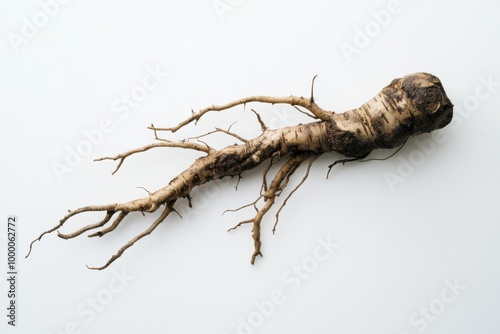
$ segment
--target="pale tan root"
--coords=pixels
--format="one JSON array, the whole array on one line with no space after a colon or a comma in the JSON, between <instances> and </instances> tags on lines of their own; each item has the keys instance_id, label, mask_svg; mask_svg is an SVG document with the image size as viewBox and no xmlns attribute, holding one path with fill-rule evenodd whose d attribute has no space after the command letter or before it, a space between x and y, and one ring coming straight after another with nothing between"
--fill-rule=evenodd
<instances>
[{"instance_id":1,"label":"pale tan root","mask_svg":"<svg viewBox=\"0 0 500 334\"><path fill-rule=\"evenodd\" d=\"M260 237L262 219L274 204L277 197L280 195L287 185L292 175L303 162L308 159L311 158L306 175L296 188L294 188L293 193L304 182L307 177L311 163L318 157L312 153L301 153L293 156L280 168L269 186L254 202L233 210L226 210L229 211L237 211L250 206L253 206L256 212L255 216L250 219L242 221L227 231L231 231L244 224L253 223L252 236L254 240L254 251L251 257L251 263L253 265L257 256L262 256L261 247L262 243ZM262 199L266 202L263 207L259 209L257 206L258 201ZM263 173L267 175L268 169ZM280 209L285 205L287 203L283 203ZM290 194L286 199L287 201Z\"/></svg>"},{"instance_id":2,"label":"pale tan root","mask_svg":"<svg viewBox=\"0 0 500 334\"><path fill-rule=\"evenodd\" d=\"M173 141L159 138L156 134L155 130L155 139L156 139L162 142L151 144L119 154L113 157L105 157L96 159L93 161L114 160L114 161L119 160L119 162L112 174L115 174L119 169L123 163L126 158L134 154L144 152L154 148L162 147L191 149L195 150L209 154L216 151L216 150L206 145L200 145L202 144L186 141Z\"/></svg>"},{"instance_id":3,"label":"pale tan root","mask_svg":"<svg viewBox=\"0 0 500 334\"><path fill-rule=\"evenodd\" d=\"M446 95L439 79L427 73L415 73L394 80L377 95L359 108L339 114L321 109L315 102L313 97L314 77L311 86L311 94L309 98L293 96L284 97L252 96L221 105L215 105L202 109L174 127L162 128L150 126L159 142L128 151L113 157L107 157L95 160L114 160L118 162L115 172L120 168L127 157L158 147L174 147L202 152L208 155L199 159L166 186L151 193L146 197L123 203L82 207L68 212L56 226L44 232L30 244L28 256L31 252L33 244L47 234L57 231L60 238L67 239L74 238L88 231L95 230L89 237L103 236L117 229L130 212L151 213L164 206L162 213L147 229L129 241L101 267L89 267L100 270L107 267L140 239L150 234L171 212L175 212L174 205L178 198L187 198L191 206L190 192L194 187L218 178L239 176L246 170L254 168L268 158L270 163L264 171L259 197L253 202L236 210L252 206L256 212L253 218L240 222L230 230L249 223L253 224L252 235L254 242L254 251L251 257L252 265L258 255L262 256L260 235L262 219L288 184L291 176L305 160L310 159L305 175L296 187L285 198L276 214L276 221L273 228L274 233L282 210L290 198L308 177L312 163L324 152L338 152L347 157L330 164L328 173L336 164L354 161L380 160L364 158L374 149L401 147L412 136L440 129L449 124L453 116L453 105ZM320 121L283 128L283 132L268 129L257 112L252 109L265 135L249 140L231 132L231 127L226 130L218 128L204 135L190 138L198 142L186 140L177 142L159 138L158 131L174 132L191 123L196 124L207 112L218 112L238 106L245 106L252 102L289 105L307 116ZM74 232L65 234L58 231L70 218L82 212L105 212L104 218L98 222L83 227ZM204 143L201 138L217 132L224 133L237 139L244 144L228 147L219 151ZM267 176L276 164L283 159L288 159L278 170L268 186ZM261 207L257 207L261 200L265 203Z\"/></svg>"},{"instance_id":4,"label":"pale tan root","mask_svg":"<svg viewBox=\"0 0 500 334\"><path fill-rule=\"evenodd\" d=\"M129 241L102 266L88 268L100 270L107 267L140 239L150 234L172 211L176 212L173 207L175 200L168 203L158 203L150 201L150 197L136 200L125 203L83 207L75 210L71 210L60 221L58 225L44 232L30 244L29 251L26 257L30 255L33 244L47 234L57 231L58 236L64 239L71 239L92 230L102 228L98 231L90 234L87 237L101 237L115 230L130 212L155 212L161 205L165 205L163 212L149 228ZM313 100L314 76L311 87L311 98L306 98L293 96L285 97L255 96L245 98L223 105L207 107L172 128L157 128L153 124L148 128L153 130L157 142L110 157L95 159L95 161L110 160L119 161L112 175L118 171L127 157L159 147L171 147L196 150L210 155L218 151L201 141L202 137L218 132L227 134L245 143L247 140L231 131L231 127L226 130L219 128L200 136L189 138L199 141L174 141L158 138L158 131L169 131L174 132L192 122L196 122L206 113L212 111L220 111L252 102L257 102L273 104L289 104L302 113L314 119L326 120L330 118L332 113L319 108ZM251 219L239 223L233 229L246 223L253 223L252 235L254 242L254 251L251 258L252 265L258 255L262 256L260 236L262 218L270 210L276 199L287 185L291 176L304 160L311 158L305 177L292 191L285 199L276 216L277 221L279 213L290 197L304 181L308 174L311 164L319 155L308 152L285 156L281 156L277 153L272 155L269 165L263 173L263 182L261 188L261 194L256 201L247 206L253 205L256 211L255 216ZM105 211L106 215L101 221L87 225L71 233L62 233L58 231L70 218L80 213ZM272 167L284 158L288 158L287 162L279 169L268 188L267 181L267 176ZM263 132L268 129L257 112L252 109ZM265 204L261 209L257 209L257 202L261 199L265 200ZM118 215L109 226L105 227L117 212ZM299 107L306 108L309 112L302 111ZM191 205L191 197L187 195L187 199ZM276 222L272 231L275 232Z\"/></svg>"},{"instance_id":5,"label":"pale tan root","mask_svg":"<svg viewBox=\"0 0 500 334\"><path fill-rule=\"evenodd\" d=\"M109 227L97 232L88 235L89 237L102 236L116 229L118 226L129 213L134 211L141 212L154 212L158 207L157 203L148 203L146 199L142 199L129 202L128 203L90 206L83 207L75 210L69 210L68 214L64 216L56 226L44 232L37 238L30 243L28 254L25 256L28 257L31 253L34 242L41 240L44 235L57 231L59 237L66 239L71 239L96 228L102 227L107 224L115 213L120 212L118 216ZM179 142L166 140L157 138L161 142L148 145L122 153L113 157L103 157L94 161L111 160L120 160L113 174L117 172L126 158L137 153L145 152L150 149L161 147L173 147L197 150L209 154L217 150L198 143L183 141ZM100 221L96 223L87 225L72 233L63 234L58 231L66 222L70 218L78 214L85 212L96 212L98 211L106 211L105 217ZM128 246L120 254L125 250Z\"/></svg>"},{"instance_id":6,"label":"pale tan root","mask_svg":"<svg viewBox=\"0 0 500 334\"><path fill-rule=\"evenodd\" d=\"M135 244L139 240L153 232L159 225L173 210L170 206L165 206L165 208L161 215L156 219L150 227L129 241L116 252L103 266L97 267L91 267L87 266L87 268L94 270L101 270L106 268L113 262L117 259L129 248Z\"/></svg>"},{"instance_id":7,"label":"pale tan root","mask_svg":"<svg viewBox=\"0 0 500 334\"><path fill-rule=\"evenodd\" d=\"M155 127L152 125L148 128L157 131L165 131L174 132L193 122L197 123L203 115L209 112L217 112L229 109L241 105L246 105L247 103L256 102L271 104L287 104L294 107L300 112L314 119L327 120L331 119L332 112L324 110L317 105L314 100L314 82L317 76L314 76L311 85L311 94L309 98L293 96L282 97L264 96L253 96L244 98L222 105L213 105L200 110L195 113L192 109L192 115L188 118L177 125L173 127L163 128ZM306 108L311 114L300 110L298 107Z\"/></svg>"}]
</instances>

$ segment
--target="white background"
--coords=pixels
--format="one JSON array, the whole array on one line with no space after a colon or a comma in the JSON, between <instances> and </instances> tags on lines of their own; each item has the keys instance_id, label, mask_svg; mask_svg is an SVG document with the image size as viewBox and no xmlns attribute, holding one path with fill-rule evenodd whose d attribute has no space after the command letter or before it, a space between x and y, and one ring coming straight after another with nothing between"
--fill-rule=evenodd
<instances>
[{"instance_id":1,"label":"white background","mask_svg":"<svg viewBox=\"0 0 500 334\"><path fill-rule=\"evenodd\" d=\"M54 1L1 1L0 6L0 91L2 172L0 176L0 219L7 223L7 215L18 215L18 327L7 326L7 281L0 283L1 333L305 333L499 333L500 227L498 196L500 161L498 157L500 85L498 1L294 1L67 1L54 7ZM245 174L236 192L234 179L202 187L193 195L194 211L187 210L185 200L176 204L184 219L172 214L154 233L139 242L105 271L90 271L85 265L102 265L126 241L150 225L156 215L129 215L118 229L101 239L77 238L66 242L53 234L36 243L31 256L25 260L30 241L55 224L71 208L132 200L147 195L142 187L151 191L166 185L173 176L188 167L199 154L180 149L159 149L129 158L113 177L114 162L93 162L94 158L117 154L155 141L147 125L173 126L197 109L251 95L309 95L311 78L317 74L315 97L320 107L340 112L362 105L393 79L420 70L438 75L455 107L455 120L437 136L426 135L412 140L391 160L337 166L326 181L327 166L340 156L331 154L316 161L305 184L294 194L283 211L275 236L271 233L275 211L269 213L262 224L263 256L252 267L248 261L254 248L249 224L227 234L225 230L252 215L252 210L221 216L223 211L254 201L260 188L262 169ZM165 137L181 140L239 121L231 129L248 137L258 135L259 125L250 110L236 109L208 116L196 125ZM272 126L281 127L307 121L292 108L252 105ZM54 171L55 164L67 165L68 152L85 146L86 136L104 120L112 126L61 176ZM161 71L159 82L135 108L123 109L122 97L139 91L150 70ZM62 231L69 232L103 217L87 213L69 221ZM6 263L6 226L0 230L0 262ZM220 148L235 140L214 135L209 143ZM329 239L339 246L330 254L318 248ZM291 181L296 185L305 171L303 166ZM348 56L341 49L348 44L357 50Z\"/></svg>"}]
</instances>

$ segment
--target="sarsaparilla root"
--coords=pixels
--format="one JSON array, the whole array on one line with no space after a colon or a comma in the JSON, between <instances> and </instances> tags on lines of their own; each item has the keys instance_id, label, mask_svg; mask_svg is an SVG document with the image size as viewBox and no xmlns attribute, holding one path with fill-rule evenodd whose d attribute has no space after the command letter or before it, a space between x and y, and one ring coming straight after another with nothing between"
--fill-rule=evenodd
<instances>
[{"instance_id":1,"label":"sarsaparilla root","mask_svg":"<svg viewBox=\"0 0 500 334\"><path fill-rule=\"evenodd\" d=\"M281 211L291 196L303 183L309 174L312 163L324 153L336 152L344 155L345 159L335 161L330 168L336 164L363 160L375 149L388 149L400 147L411 137L443 128L452 120L453 106L448 98L440 81L437 77L427 73L415 73L394 80L378 94L358 108L341 113L324 110L317 105L313 97L314 77L311 87L310 97L289 96L285 97L255 96L244 98L222 105L213 105L198 111L175 127L165 128L150 126L157 142L113 156L96 160L113 160L119 162L114 172L120 168L125 159L135 154L162 147L174 147L194 150L204 154L189 167L169 182L166 186L151 193L146 197L123 203L85 206L68 212L57 225L39 235L30 245L28 256L31 252L33 244L47 234L54 232L63 239L71 239L89 232L88 237L102 237L116 229L131 212L151 213L160 210L161 214L149 227L126 243L102 266L88 268L100 270L107 267L138 241L151 233L174 211L177 199L186 198L191 206L191 193L194 188L212 180L237 176L266 162L260 193L255 201L238 209L253 207L256 213L248 219L240 222L230 230L246 224L251 224L254 249L251 258L252 265L258 256L262 256L260 235L262 221L289 183L291 177L303 163L308 163L304 177L286 196L275 216L274 233ZM191 123L196 123L208 112L219 112L239 106L245 106L251 103L285 104L310 117L312 122L276 129L269 129L253 108L263 133L256 138L246 139L228 129L215 128L212 132L190 140L174 141L160 138L159 134L163 132L174 132ZM70 233L58 232L72 217L86 212L103 212L103 219ZM201 137L218 131L233 137L241 143L219 149L213 148L201 141Z\"/></svg>"}]
</instances>

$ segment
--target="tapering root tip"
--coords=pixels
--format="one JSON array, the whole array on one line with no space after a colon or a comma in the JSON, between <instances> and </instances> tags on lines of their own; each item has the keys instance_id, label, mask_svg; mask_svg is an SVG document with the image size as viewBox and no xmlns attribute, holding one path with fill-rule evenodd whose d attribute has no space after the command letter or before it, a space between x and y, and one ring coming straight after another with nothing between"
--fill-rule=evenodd
<instances>
[{"instance_id":1,"label":"tapering root tip","mask_svg":"<svg viewBox=\"0 0 500 334\"><path fill-rule=\"evenodd\" d=\"M263 257L263 256L261 252L256 250L252 255L251 258L250 262L253 266L254 265L256 257L258 256ZM260 247L259 248L260 250Z\"/></svg>"}]
</instances>

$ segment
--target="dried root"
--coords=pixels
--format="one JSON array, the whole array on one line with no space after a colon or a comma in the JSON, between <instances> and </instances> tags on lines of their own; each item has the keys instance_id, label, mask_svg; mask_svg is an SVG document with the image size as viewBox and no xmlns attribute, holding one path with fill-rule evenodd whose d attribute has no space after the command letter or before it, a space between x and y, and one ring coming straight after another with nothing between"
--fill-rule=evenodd
<instances>
[{"instance_id":1,"label":"dried root","mask_svg":"<svg viewBox=\"0 0 500 334\"><path fill-rule=\"evenodd\" d=\"M302 181L299 184L285 200L276 215L276 222L273 228L273 232L274 234L279 217L279 213L293 192L304 182L308 175L309 170L312 163L317 157L309 153L303 153L292 157L282 166L276 174L269 187L270 188L265 187L266 181L263 182L263 187L265 191L261 193L259 197L254 202L233 210L226 210L229 211L238 211L247 207L253 206L256 212L255 216L253 218L239 222L239 223L227 231L231 231L244 224L253 223L252 236L254 240L254 251L251 258L251 264L254 264L256 256L262 256L261 249L261 242L260 238L262 217L268 212L275 202L276 198L280 195L287 185L291 176L304 161L311 158L306 175ZM262 199L263 199L265 203L263 207L259 209L256 204ZM264 180L268 171L267 169L264 173Z\"/></svg>"},{"instance_id":2,"label":"dried root","mask_svg":"<svg viewBox=\"0 0 500 334\"><path fill-rule=\"evenodd\" d=\"M89 234L88 237L102 237L115 230L130 212L152 213L158 209L161 205L165 206L162 213L153 223L150 227L129 241L122 247L103 266L87 268L101 270L107 267L138 241L149 234L173 211L176 200L181 197L186 197L191 207L191 199L189 192L175 196L168 201L163 200L164 196L158 196L165 188L151 194L150 192L148 197L121 204L116 204L89 206L70 211L60 221L58 225L44 232L30 244L29 252L26 257L30 255L34 243L42 239L44 235L57 231L58 238L71 239L96 229L98 230ZM113 156L100 158L94 161L112 160L119 162L112 174L114 174L119 170L126 158L138 153L161 147L190 149L205 153L207 158L215 156L219 151L202 142L200 138L219 132L233 137L246 144L250 141L231 131L232 124L227 130L219 128L199 136L189 138L183 141L172 141L158 137L158 133L162 131L174 132L192 122L198 122L203 115L211 111L220 111L252 102L258 102L275 104L280 103L289 104L299 111L314 119L326 119L330 113L318 108L312 96L308 99L294 96L280 98L263 96L256 96L243 99L219 106L212 106L201 110L176 126L169 128L160 128L152 125L148 128L154 131L154 135L157 142ZM250 206L255 207L256 215L251 219L241 222L228 231L234 230L242 224L253 223L252 235L254 242L254 251L251 257L252 265L258 255L262 256L260 236L262 218L268 212L287 185L291 176L305 160L310 159L306 175L300 183L286 198L276 215L276 222L273 228L274 234L278 220L279 213L290 197L305 180L308 174L311 164L320 155L310 152L280 155L280 152L274 152L271 156L269 166L264 170L260 196L256 201L237 210ZM64 233L58 232L71 217L86 212L98 212L99 210L105 212L105 216L101 221L87 225L71 233ZM284 158L288 158L287 162L279 169L269 186L267 186L267 175L272 167ZM269 130L258 113L254 109L250 109L256 116L263 133ZM257 202L262 199L266 202L262 208L257 209ZM312 114L302 111L299 106L308 109ZM169 191L179 191L174 188ZM241 172L237 176L241 179ZM116 218L112 219L117 214Z\"/></svg>"},{"instance_id":3,"label":"dried root","mask_svg":"<svg viewBox=\"0 0 500 334\"><path fill-rule=\"evenodd\" d=\"M148 193L146 197L123 203L88 206L69 211L56 226L44 232L30 244L29 257L33 244L44 236L56 231L60 238L71 239L88 232L90 237L102 237L116 229L131 212L151 213L163 206L161 215L144 231L130 240L102 266L88 268L100 270L106 268L138 241L149 234L172 212L176 212L174 206L179 198L187 198L191 207L191 191L195 187L216 179L238 176L238 182L243 172L255 168L265 161L270 161L263 173L260 194L254 202L232 211L253 207L256 214L251 218L240 222L229 230L235 229L245 224L252 224L252 234L254 249L251 258L252 265L257 256L261 256L261 222L287 186L300 165L308 160L305 176L285 197L275 216L274 233L282 210L290 198L308 177L312 163L324 153L335 152L343 154L346 158L338 160L329 166L328 174L335 164L363 160L372 150L380 148L395 148L401 146L412 136L442 128L451 121L453 108L438 78L426 73L417 73L394 80L375 97L358 108L339 114L321 109L315 102L313 95L314 77L311 86L311 96L307 98L294 96L283 97L255 96L245 98L226 104L202 109L174 127L160 128L152 125L148 128L153 130L157 142L111 157L97 159L119 161L113 174L119 170L126 158L159 147L172 147L195 150L205 154L163 188ZM231 131L231 127L226 130L219 128L205 134L182 141L173 141L160 138L157 133L164 131L174 132L191 123L197 123L207 112L217 112L254 102L289 105L312 118L314 122L277 129L269 129L256 111L252 109L263 132L258 138L246 139ZM100 221L83 227L72 233L58 232L71 217L86 212L105 212L104 218ZM236 138L242 144L228 146L219 150L211 147L202 141L203 137L218 132ZM276 163L285 161L277 170L269 184L268 177Z\"/></svg>"}]
</instances>

